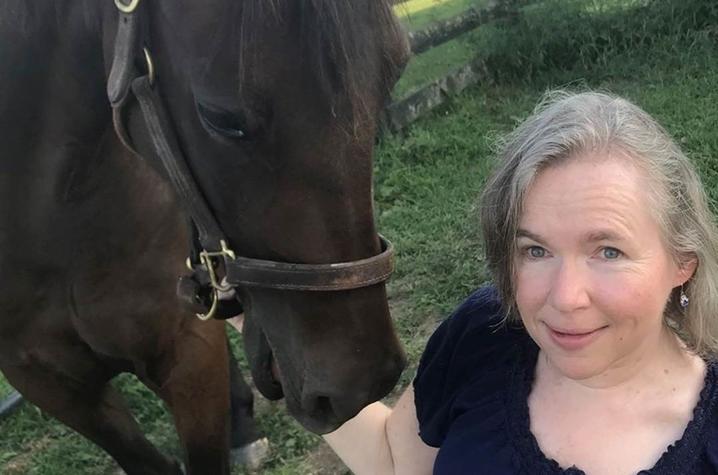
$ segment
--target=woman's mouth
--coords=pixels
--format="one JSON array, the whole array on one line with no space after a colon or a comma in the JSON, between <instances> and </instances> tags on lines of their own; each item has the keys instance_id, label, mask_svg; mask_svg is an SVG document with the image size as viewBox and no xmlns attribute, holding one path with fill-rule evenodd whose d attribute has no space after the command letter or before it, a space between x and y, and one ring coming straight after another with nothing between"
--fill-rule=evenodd
<instances>
[{"instance_id":1,"label":"woman's mouth","mask_svg":"<svg viewBox=\"0 0 718 475\"><path fill-rule=\"evenodd\" d=\"M607 326L600 327L592 330L578 329L557 329L547 325L545 325L551 338L554 343L563 349L569 351L575 351L586 347L598 338L607 327Z\"/></svg>"}]
</instances>

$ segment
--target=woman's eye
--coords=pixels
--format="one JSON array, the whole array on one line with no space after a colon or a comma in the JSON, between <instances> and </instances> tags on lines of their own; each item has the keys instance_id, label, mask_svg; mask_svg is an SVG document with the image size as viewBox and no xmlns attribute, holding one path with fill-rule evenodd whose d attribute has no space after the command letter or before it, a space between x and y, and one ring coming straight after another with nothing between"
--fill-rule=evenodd
<instances>
[{"instance_id":1,"label":"woman's eye","mask_svg":"<svg viewBox=\"0 0 718 475\"><path fill-rule=\"evenodd\" d=\"M606 247L602 249L602 257L608 260L614 260L622 256L622 252L617 249L610 247Z\"/></svg>"},{"instance_id":2,"label":"woman's eye","mask_svg":"<svg viewBox=\"0 0 718 475\"><path fill-rule=\"evenodd\" d=\"M545 249L539 246L531 246L527 248L527 253L530 258L541 258L545 257L546 253Z\"/></svg>"}]
</instances>

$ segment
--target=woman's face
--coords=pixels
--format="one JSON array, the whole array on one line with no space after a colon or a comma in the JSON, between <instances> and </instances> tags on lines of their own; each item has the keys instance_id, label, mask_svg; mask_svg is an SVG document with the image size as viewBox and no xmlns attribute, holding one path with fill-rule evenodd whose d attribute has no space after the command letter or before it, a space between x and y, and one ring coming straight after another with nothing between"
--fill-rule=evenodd
<instances>
[{"instance_id":1,"label":"woman's face","mask_svg":"<svg viewBox=\"0 0 718 475\"><path fill-rule=\"evenodd\" d=\"M664 247L658 226L649 211L648 183L643 174L626 161L603 154L574 159L541 172L527 193L519 228L516 256L516 297L518 309L527 331L556 368L567 377L577 380L599 377L650 355L658 348L663 331L663 311L672 288L680 285L691 275L676 264Z\"/></svg>"}]
</instances>

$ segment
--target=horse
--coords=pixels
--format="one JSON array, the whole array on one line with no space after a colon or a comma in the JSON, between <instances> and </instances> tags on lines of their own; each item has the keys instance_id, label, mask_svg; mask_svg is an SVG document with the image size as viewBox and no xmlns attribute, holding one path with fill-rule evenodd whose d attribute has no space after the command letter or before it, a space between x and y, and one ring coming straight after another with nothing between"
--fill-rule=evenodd
<instances>
[{"instance_id":1,"label":"horse","mask_svg":"<svg viewBox=\"0 0 718 475\"><path fill-rule=\"evenodd\" d=\"M372 157L378 118L408 57L407 41L386 0L0 0L0 282L0 370L25 398L103 448L127 474L178 474L181 464L158 451L145 437L110 380L121 372L132 372L167 404L179 436L188 473L228 474L230 387L236 364L230 367L224 322L213 317L244 311L244 344L257 390L271 399L284 397L290 414L309 430L326 434L390 391L406 363L388 311L385 281L391 270L391 245L377 234L372 207Z\"/></svg>"}]
</instances>

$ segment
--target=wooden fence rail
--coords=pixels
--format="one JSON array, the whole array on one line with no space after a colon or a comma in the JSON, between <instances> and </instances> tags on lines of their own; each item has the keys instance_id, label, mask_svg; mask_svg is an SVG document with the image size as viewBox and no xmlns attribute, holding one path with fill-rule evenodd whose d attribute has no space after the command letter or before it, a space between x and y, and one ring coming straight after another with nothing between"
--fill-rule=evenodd
<instances>
[{"instance_id":1,"label":"wooden fence rail","mask_svg":"<svg viewBox=\"0 0 718 475\"><path fill-rule=\"evenodd\" d=\"M445 103L447 99L488 76L484 65L479 59L474 60L451 71L445 76L408 95L390 104L384 112L383 130L398 132L428 112ZM419 31L408 33L412 52L415 55L451 40L480 26L495 20L509 18L518 14L518 7L527 2L520 0L492 0L485 8L471 8L452 18L435 23Z\"/></svg>"},{"instance_id":2,"label":"wooden fence rail","mask_svg":"<svg viewBox=\"0 0 718 475\"><path fill-rule=\"evenodd\" d=\"M516 12L515 8L507 1L492 1L485 7L480 9L473 7L451 18L434 23L421 30L408 33L412 53L416 55L455 38L484 24L500 18L504 18Z\"/></svg>"},{"instance_id":3,"label":"wooden fence rail","mask_svg":"<svg viewBox=\"0 0 718 475\"><path fill-rule=\"evenodd\" d=\"M5 417L9 415L19 408L23 401L22 397L18 392L14 392L4 399L5 400L0 401L0 420Z\"/></svg>"}]
</instances>

